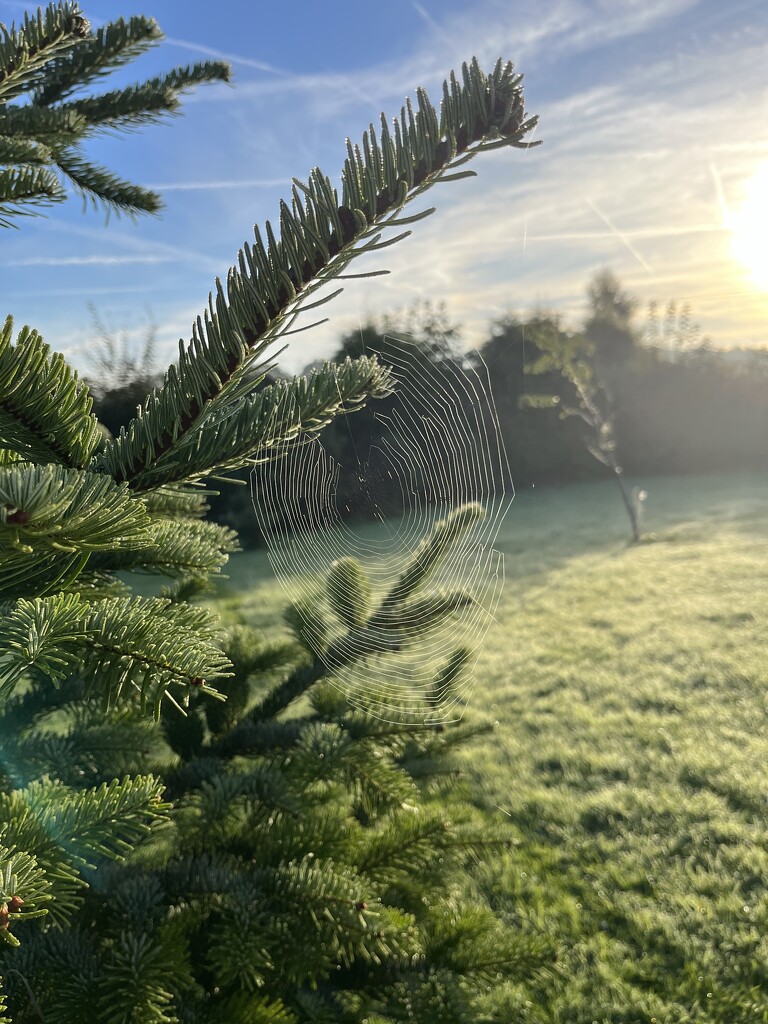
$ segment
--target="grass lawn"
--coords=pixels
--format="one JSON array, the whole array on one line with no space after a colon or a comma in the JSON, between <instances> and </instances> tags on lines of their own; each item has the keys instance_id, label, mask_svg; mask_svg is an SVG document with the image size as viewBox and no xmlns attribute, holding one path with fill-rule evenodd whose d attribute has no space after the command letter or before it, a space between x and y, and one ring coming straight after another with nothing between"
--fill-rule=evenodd
<instances>
[{"instance_id":1,"label":"grass lawn","mask_svg":"<svg viewBox=\"0 0 768 1024\"><path fill-rule=\"evenodd\" d=\"M516 845L475 868L476 879L500 915L524 929L541 930L560 944L558 963L540 982L494 993L506 1010L493 1020L589 1024L768 1021L768 657L768 480L714 477L650 481L645 526L649 541L628 546L629 527L613 482L518 494L498 542L505 556L507 586L479 657L469 715L491 711L499 727L463 755L476 800L507 822ZM217 604L226 618L273 626L285 601L262 552L235 555Z\"/></svg>"}]
</instances>

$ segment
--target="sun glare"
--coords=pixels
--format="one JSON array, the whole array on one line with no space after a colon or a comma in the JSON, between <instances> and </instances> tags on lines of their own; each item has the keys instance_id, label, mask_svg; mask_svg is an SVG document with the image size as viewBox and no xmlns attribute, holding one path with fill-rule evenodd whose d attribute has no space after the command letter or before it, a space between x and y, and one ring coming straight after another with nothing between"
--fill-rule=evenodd
<instances>
[{"instance_id":1,"label":"sun glare","mask_svg":"<svg viewBox=\"0 0 768 1024\"><path fill-rule=\"evenodd\" d=\"M743 201L736 210L729 212L726 224L731 231L731 246L734 257L743 264L755 284L760 288L768 291L768 162L761 166L748 183Z\"/></svg>"}]
</instances>

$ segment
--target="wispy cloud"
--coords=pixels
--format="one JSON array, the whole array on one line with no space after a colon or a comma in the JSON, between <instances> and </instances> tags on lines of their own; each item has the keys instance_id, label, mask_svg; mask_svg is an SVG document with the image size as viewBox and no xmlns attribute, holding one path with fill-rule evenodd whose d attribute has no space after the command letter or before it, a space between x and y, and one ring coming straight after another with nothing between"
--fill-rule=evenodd
<instances>
[{"instance_id":1,"label":"wispy cloud","mask_svg":"<svg viewBox=\"0 0 768 1024\"><path fill-rule=\"evenodd\" d=\"M542 53L549 51L550 56L559 58L566 54L575 54L588 49L596 49L623 39L628 39L661 27L679 16L700 6L702 0L599 0L591 5L566 1L550 6L550 13L555 15L555 24L560 28L554 28L552 19L549 20L550 33L548 37L539 37L540 49Z\"/></svg>"},{"instance_id":2,"label":"wispy cloud","mask_svg":"<svg viewBox=\"0 0 768 1024\"><path fill-rule=\"evenodd\" d=\"M692 224L679 226L671 225L661 225L644 229L636 229L629 232L622 232L622 240L627 239L637 240L644 239L663 239L690 235L709 234L725 230L722 226L715 224ZM610 240L616 237L615 232L580 230L578 231L542 233L525 232L525 238L527 242L549 242Z\"/></svg>"},{"instance_id":3,"label":"wispy cloud","mask_svg":"<svg viewBox=\"0 0 768 1024\"><path fill-rule=\"evenodd\" d=\"M172 257L156 255L130 256L85 255L81 256L49 257L40 256L18 259L0 261L0 265L10 267L35 266L55 266L59 267L68 266L93 265L101 266L106 265L151 264L167 263L172 261Z\"/></svg>"},{"instance_id":4,"label":"wispy cloud","mask_svg":"<svg viewBox=\"0 0 768 1024\"><path fill-rule=\"evenodd\" d=\"M146 295L148 291L156 290L160 291L165 289L163 283L158 281L154 284L145 284L133 286L78 287L54 288L46 288L44 293L46 298L80 296L88 298L99 295L113 297L117 295ZM17 289L14 293L16 299L25 298L40 298L40 289L31 290Z\"/></svg>"},{"instance_id":5,"label":"wispy cloud","mask_svg":"<svg viewBox=\"0 0 768 1024\"><path fill-rule=\"evenodd\" d=\"M109 226L108 238L112 249L139 250L141 255L158 255L174 257L180 260L205 260L205 255L184 245L156 238L150 241L144 233L124 227L125 222L117 222ZM42 232L69 240L73 237L96 246L105 239L105 231L103 225L95 226L83 220L60 220L52 218L38 221L37 225ZM50 239L46 239L46 245L50 245Z\"/></svg>"},{"instance_id":6,"label":"wispy cloud","mask_svg":"<svg viewBox=\"0 0 768 1024\"><path fill-rule=\"evenodd\" d=\"M193 182L171 182L151 183L145 186L150 189L166 192L173 191L213 191L233 189L241 189L285 186L285 178L272 179L220 180Z\"/></svg>"}]
</instances>

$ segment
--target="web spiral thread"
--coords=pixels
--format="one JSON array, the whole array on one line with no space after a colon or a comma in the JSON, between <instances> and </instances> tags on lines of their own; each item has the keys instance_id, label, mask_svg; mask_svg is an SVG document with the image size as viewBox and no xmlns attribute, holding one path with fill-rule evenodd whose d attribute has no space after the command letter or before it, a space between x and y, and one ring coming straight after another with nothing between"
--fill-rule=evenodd
<instances>
[{"instance_id":1,"label":"web spiral thread","mask_svg":"<svg viewBox=\"0 0 768 1024\"><path fill-rule=\"evenodd\" d=\"M407 717L436 722L460 719L473 685L473 670L482 641L494 618L504 580L504 558L493 546L514 494L487 371L476 352L471 357L431 343L428 349L404 337L387 336L378 357L392 368L397 383L392 397L336 422L331 434L291 448L277 459L267 451L252 475L253 504L275 574L294 606L303 608L301 637L351 704L387 721Z\"/></svg>"}]
</instances>

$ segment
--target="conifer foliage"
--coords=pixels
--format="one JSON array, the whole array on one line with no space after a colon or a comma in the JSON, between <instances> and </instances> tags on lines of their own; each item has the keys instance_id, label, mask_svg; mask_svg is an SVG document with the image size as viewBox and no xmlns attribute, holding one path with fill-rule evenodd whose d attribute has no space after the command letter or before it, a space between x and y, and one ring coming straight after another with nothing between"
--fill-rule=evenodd
<instances>
[{"instance_id":1,"label":"conifer foliage","mask_svg":"<svg viewBox=\"0 0 768 1024\"><path fill-rule=\"evenodd\" d=\"M444 771L441 756L468 731L430 724L429 696L422 725L393 708L388 722L349 707L333 686L333 636L352 628L371 637L355 657L398 655L387 638L415 601L426 621L455 612L459 596L428 591L429 572L480 510L470 506L437 527L378 610L367 607L363 568L350 562L330 568L323 605L292 609L296 644L261 641L246 629L223 634L214 615L189 601L220 571L237 544L234 532L204 521L206 480L280 455L315 436L330 420L390 391L393 378L376 359L362 356L262 388L268 346L288 332L318 287L343 274L353 259L405 236L386 234L432 212L404 216L402 206L436 183L472 173L459 168L476 153L501 146L523 146L534 121L524 115L520 76L500 61L488 75L474 61L445 83L440 115L422 91L390 128L385 118L347 152L340 194L318 169L279 208L279 230L258 228L194 325L189 343L119 436L105 440L92 411L89 390L34 330L6 321L0 336L0 908L0 968L14 1024L42 1019L50 1023L472 1020L476 987L498 972L523 975L541 958L542 948L504 931L485 910L463 907L451 871L469 852L504 840L429 808L416 779ZM0 197L6 213L61 194L57 170L92 198L129 211L152 208L148 198L84 163L76 146L93 129L141 124L173 109L179 89L227 75L220 64L183 69L136 88L73 101L70 93L136 55L159 36L154 22L131 18L92 33L74 3L57 3L5 32L0 48ZM136 570L170 578L160 597L136 597L125 581ZM446 693L467 659L461 650L436 672L436 692Z\"/></svg>"},{"instance_id":2,"label":"conifer foliage","mask_svg":"<svg viewBox=\"0 0 768 1024\"><path fill-rule=\"evenodd\" d=\"M35 1020L34 1003L55 1021L282 1021L480 1021L479 1002L491 980L529 981L551 954L547 941L503 927L486 907L462 897L461 870L468 858L492 854L510 842L509 832L478 821L451 796L454 748L491 726L484 722L448 728L433 720L435 694L425 694L423 719L414 720L412 703L401 715L390 697L388 721L349 705L333 679L332 640L317 654L317 638L353 628L374 631L379 652L387 647L388 632L403 638L394 609L407 613L396 583L377 611L369 608L352 628L338 598L349 591L332 568L312 608L312 632L308 633L308 608L300 602L286 613L297 642L269 642L248 627L233 627L224 641L234 672L222 683L226 704L198 691L183 715L165 705L156 724L132 708L115 717L73 698L72 681L53 695L43 682L7 704L0 726L24 721L23 738L13 751L18 761L64 778L70 794L124 769L151 770L164 780L167 822L123 862L87 875L92 884L60 929L27 929L22 947L4 961L23 974L25 985L12 973L6 981L16 1024ZM451 688L468 658L460 649L436 673L436 688ZM428 588L429 568L422 563L414 593L438 615L451 613ZM388 630L375 625L386 605L391 621ZM467 520L466 512L450 519L455 534ZM431 537L431 551L438 547L445 523ZM355 562L355 577L364 581L364 569ZM412 580L416 561L402 573Z\"/></svg>"},{"instance_id":3,"label":"conifer foliage","mask_svg":"<svg viewBox=\"0 0 768 1024\"><path fill-rule=\"evenodd\" d=\"M94 204L131 215L143 212L156 213L161 207L160 197L150 190L121 179L107 169L91 163L82 152L83 141L97 133L129 129L159 120L178 109L180 93L201 83L229 80L229 66L213 60L179 68L140 84L83 98L73 94L136 57L163 37L155 20L141 16L109 22L94 32L76 3L66 0L24 17L20 25L0 26L0 226L9 226L18 215L65 198L67 185Z\"/></svg>"}]
</instances>

